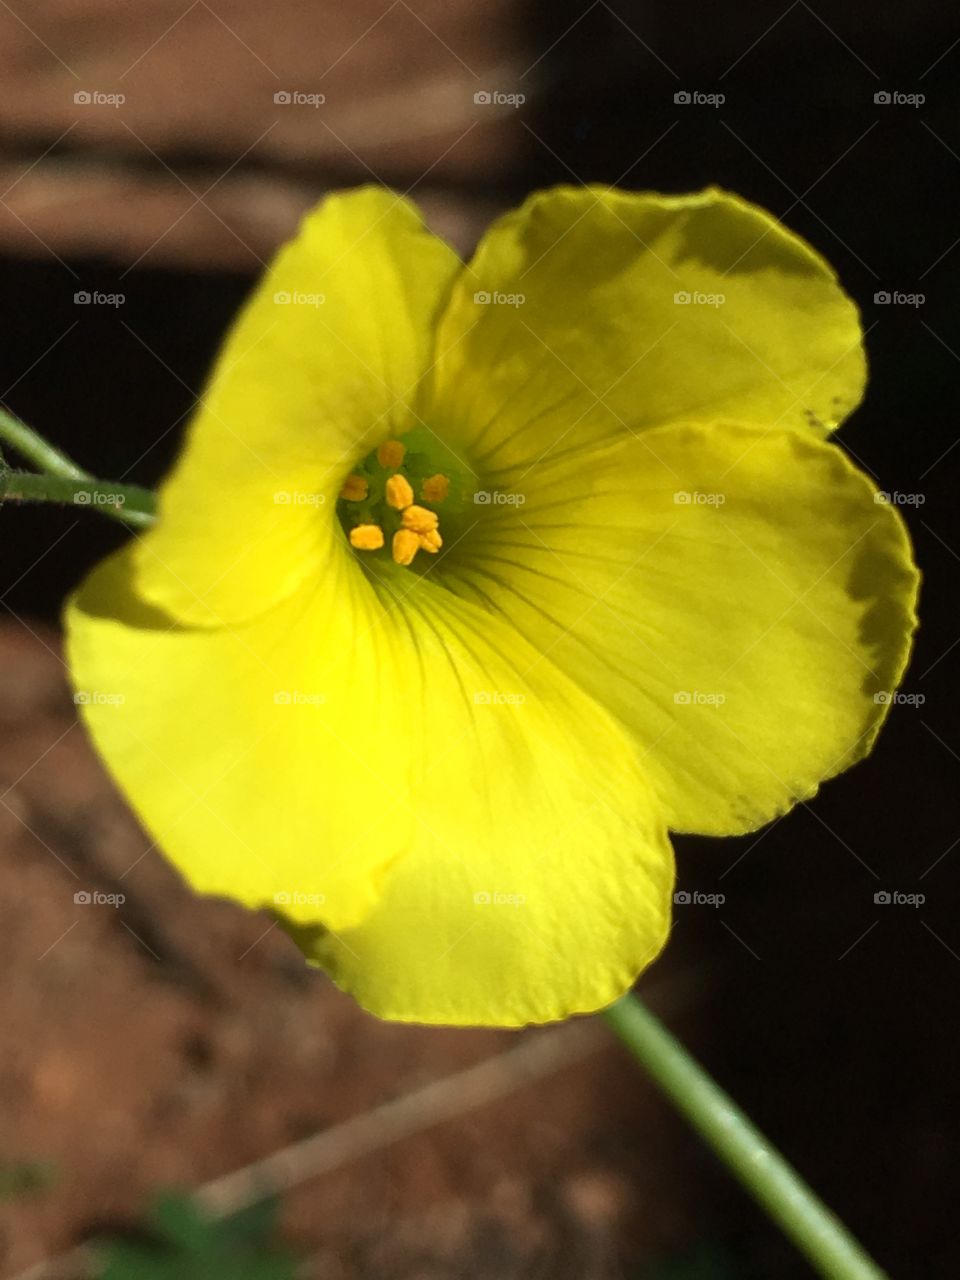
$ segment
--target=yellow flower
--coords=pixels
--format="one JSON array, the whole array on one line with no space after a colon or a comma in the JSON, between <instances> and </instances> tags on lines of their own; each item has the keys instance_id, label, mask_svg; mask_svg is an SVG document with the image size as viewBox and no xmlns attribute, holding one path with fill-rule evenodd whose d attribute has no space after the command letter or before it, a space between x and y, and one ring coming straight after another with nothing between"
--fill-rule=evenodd
<instances>
[{"instance_id":1,"label":"yellow flower","mask_svg":"<svg viewBox=\"0 0 960 1280\"><path fill-rule=\"evenodd\" d=\"M90 700L83 712L100 752L155 838L196 889L277 911L311 959L376 1015L431 1023L520 1025L597 1009L624 992L665 943L674 870L667 829L721 835L749 832L780 814L869 751L908 657L917 580L902 520L827 436L861 399L866 367L857 312L820 256L761 210L718 190L679 198L570 187L540 194L495 223L466 267L406 201L372 188L327 199L279 255L233 328L161 500L157 526L96 569L67 607L69 655L77 688L123 691L123 702ZM274 305L307 294L323 305Z\"/></svg>"}]
</instances>

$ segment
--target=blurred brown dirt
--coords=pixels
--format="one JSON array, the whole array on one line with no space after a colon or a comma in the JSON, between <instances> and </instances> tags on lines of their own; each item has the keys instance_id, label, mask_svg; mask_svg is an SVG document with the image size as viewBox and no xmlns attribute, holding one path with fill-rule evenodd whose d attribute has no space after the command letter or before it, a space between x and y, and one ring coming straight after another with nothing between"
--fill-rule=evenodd
<instances>
[{"instance_id":1,"label":"blurred brown dirt","mask_svg":"<svg viewBox=\"0 0 960 1280\"><path fill-rule=\"evenodd\" d=\"M6 1277L107 1227L134 1222L151 1189L199 1184L517 1044L515 1033L406 1028L376 1022L304 964L290 941L264 916L193 895L153 848L105 776L76 720L54 631L7 621L0 626L0 955L5 980L0 988L0 1156L5 1167L40 1160L53 1165L52 1185L8 1200L0 1209L0 1265ZM580 1278L623 1275L622 1264L670 1252L694 1235L688 1162L683 1172L648 1086L601 1031L591 1056L497 1102L357 1160L291 1193L284 1200L284 1234L312 1260L303 1274L326 1278L570 1276ZM119 907L76 901L76 893L124 894Z\"/></svg>"}]
</instances>

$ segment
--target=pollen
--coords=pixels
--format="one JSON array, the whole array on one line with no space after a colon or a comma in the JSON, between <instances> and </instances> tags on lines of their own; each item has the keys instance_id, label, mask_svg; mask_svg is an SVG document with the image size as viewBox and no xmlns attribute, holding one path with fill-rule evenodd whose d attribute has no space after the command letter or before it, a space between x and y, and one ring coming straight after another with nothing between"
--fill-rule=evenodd
<instances>
[{"instance_id":1,"label":"pollen","mask_svg":"<svg viewBox=\"0 0 960 1280\"><path fill-rule=\"evenodd\" d=\"M350 474L344 483L340 493L341 498L348 501L363 501L368 495L369 484L366 478L357 474Z\"/></svg>"},{"instance_id":2,"label":"pollen","mask_svg":"<svg viewBox=\"0 0 960 1280\"><path fill-rule=\"evenodd\" d=\"M349 532L350 545L359 550L378 550L384 546L384 537L382 529L378 525L368 524L357 525Z\"/></svg>"},{"instance_id":3,"label":"pollen","mask_svg":"<svg viewBox=\"0 0 960 1280\"><path fill-rule=\"evenodd\" d=\"M414 493L409 481L402 474L394 474L387 480L385 488L385 495L387 503L396 510L402 511L413 503Z\"/></svg>"},{"instance_id":4,"label":"pollen","mask_svg":"<svg viewBox=\"0 0 960 1280\"><path fill-rule=\"evenodd\" d=\"M404 445L398 440L389 440L382 443L377 450L377 460L382 467L390 469L396 469L402 464L406 450Z\"/></svg>"},{"instance_id":5,"label":"pollen","mask_svg":"<svg viewBox=\"0 0 960 1280\"><path fill-rule=\"evenodd\" d=\"M413 427L408 432L395 431L392 439L383 440L341 480L337 513L343 533L355 550L373 553L362 557L365 572L373 574L392 573L395 565L414 568L414 572L427 571L446 555L450 539L457 543L461 523L466 519L465 502L469 500L469 483L456 458L426 427Z\"/></svg>"},{"instance_id":6,"label":"pollen","mask_svg":"<svg viewBox=\"0 0 960 1280\"><path fill-rule=\"evenodd\" d=\"M423 500L429 502L441 502L448 496L450 484L448 477L439 473L425 479L422 485L420 495Z\"/></svg>"},{"instance_id":7,"label":"pollen","mask_svg":"<svg viewBox=\"0 0 960 1280\"><path fill-rule=\"evenodd\" d=\"M436 513L417 505L411 505L404 510L402 516L402 523L404 528L418 534L426 534L437 530L439 521Z\"/></svg>"},{"instance_id":8,"label":"pollen","mask_svg":"<svg viewBox=\"0 0 960 1280\"><path fill-rule=\"evenodd\" d=\"M420 537L410 529L402 528L395 533L392 542L392 556L394 561L401 566L407 566L411 564L420 546Z\"/></svg>"}]
</instances>

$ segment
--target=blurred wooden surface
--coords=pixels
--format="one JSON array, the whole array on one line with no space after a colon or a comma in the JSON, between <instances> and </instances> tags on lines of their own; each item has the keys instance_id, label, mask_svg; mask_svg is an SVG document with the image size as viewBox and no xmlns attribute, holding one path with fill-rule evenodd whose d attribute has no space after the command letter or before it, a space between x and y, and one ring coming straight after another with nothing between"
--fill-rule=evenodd
<instances>
[{"instance_id":1,"label":"blurred wooden surface","mask_svg":"<svg viewBox=\"0 0 960 1280\"><path fill-rule=\"evenodd\" d=\"M22 166L0 166L0 188L14 186L0 205L0 250L32 257L55 257L65 261L95 256L128 267L181 267L199 271L219 269L257 273L278 244L291 235L304 212L319 200L330 187L322 181L297 180L282 173L231 173L207 195L202 194L216 180L200 166L179 170L179 176L138 173L133 166L74 159L44 162L18 181ZM412 193L433 229L466 254L500 205L427 188Z\"/></svg>"},{"instance_id":2,"label":"blurred wooden surface","mask_svg":"<svg viewBox=\"0 0 960 1280\"><path fill-rule=\"evenodd\" d=\"M485 219L491 191L514 173L524 136L514 106L483 98L515 92L525 67L518 26L522 7L508 0L485 3L481 21L468 0L421 0L415 9L401 0L322 1L282 0L267 6L256 0L194 0L141 0L134 6L111 0L39 0L23 11L0 5L0 249L36 256L101 256L125 263L254 269L326 188L370 181L419 190L440 231L466 246Z\"/></svg>"}]
</instances>

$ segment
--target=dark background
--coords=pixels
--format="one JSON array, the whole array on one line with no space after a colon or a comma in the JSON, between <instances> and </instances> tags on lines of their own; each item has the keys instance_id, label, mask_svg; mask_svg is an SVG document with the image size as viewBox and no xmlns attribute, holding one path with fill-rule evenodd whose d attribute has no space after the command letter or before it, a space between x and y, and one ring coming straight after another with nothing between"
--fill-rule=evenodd
<instances>
[{"instance_id":1,"label":"dark background","mask_svg":"<svg viewBox=\"0 0 960 1280\"><path fill-rule=\"evenodd\" d=\"M866 401L839 438L882 489L923 497L904 509L924 576L921 632L903 690L925 701L895 708L873 756L774 827L742 841L678 841L680 886L727 895L721 909L681 907L665 968L694 977L689 1037L709 1067L895 1277L960 1275L960 1242L956 1231L960 923L957 912L960 759L955 696L960 644L957 502L960 249L960 25L951 9L931 4L610 5L465 6L453 50L466 61L477 30L494 25L511 70L498 85L530 97L479 155L432 169L388 148L370 166L382 180L427 197L468 246L478 219L544 184L599 181L671 192L721 184L769 208L826 255L862 311L872 372ZM111 252L109 221L88 252L52 253L17 234L0 259L0 400L97 474L153 485L170 465L195 393L256 269L211 252L202 262L155 261ZM697 1239L670 1275L800 1277L811 1273L758 1210L733 1189L678 1120L666 1119L674 1159L688 1172ZM96 558L124 535L92 513L5 509L1 515L3 605L19 619L55 623L63 596ZM348 135L342 153L245 159L239 168L264 184L294 178L305 192L366 178ZM161 143L128 163L132 193L141 179L224 169L214 141ZM11 174L27 168L58 135L18 119L0 135ZM116 159L115 143L71 136L43 161ZM75 308L72 293L82 288L124 292L123 308ZM384 55L391 67L431 34L410 22ZM925 894L920 908L874 904L879 890ZM726 95L720 107L675 104L679 89ZM924 294L922 306L876 305L877 291ZM920 106L875 103L877 91L925 94ZM623 1257L609 1274L666 1275ZM357 16L358 34L388 6ZM712 1261L690 1262L702 1242Z\"/></svg>"}]
</instances>

